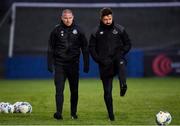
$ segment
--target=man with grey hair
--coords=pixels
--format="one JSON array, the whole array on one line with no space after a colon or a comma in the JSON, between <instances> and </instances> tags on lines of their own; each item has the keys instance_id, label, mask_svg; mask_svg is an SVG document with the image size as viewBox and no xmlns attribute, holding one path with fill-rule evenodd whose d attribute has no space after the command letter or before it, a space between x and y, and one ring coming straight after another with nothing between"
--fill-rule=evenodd
<instances>
[{"instance_id":1,"label":"man with grey hair","mask_svg":"<svg viewBox=\"0 0 180 126\"><path fill-rule=\"evenodd\" d=\"M66 9L62 11L62 16L61 14L60 22L53 30L50 35L48 46L48 54L47 58L48 62L48 69L50 72L54 72L54 78L56 93L55 97L56 101L56 111L54 114L54 118L57 119L63 119L62 114L64 95L63 93L66 79L68 78L71 95L70 99L71 105L71 117L72 119L76 119L78 118L77 114L78 94L79 72L79 59L81 51L83 55L84 67L84 72L88 73L89 69L89 60L88 47L88 43L84 33L79 26L75 24L73 12L69 9Z\"/></svg>"}]
</instances>

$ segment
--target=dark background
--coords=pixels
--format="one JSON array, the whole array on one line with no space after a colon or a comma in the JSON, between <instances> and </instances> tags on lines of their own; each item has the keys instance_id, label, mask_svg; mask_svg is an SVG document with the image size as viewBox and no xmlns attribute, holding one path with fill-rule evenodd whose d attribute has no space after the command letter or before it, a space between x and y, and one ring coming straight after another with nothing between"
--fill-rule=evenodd
<instances>
[{"instance_id":1,"label":"dark background","mask_svg":"<svg viewBox=\"0 0 180 126\"><path fill-rule=\"evenodd\" d=\"M115 22L124 26L130 37L132 41L133 49L138 49L142 50L145 57L145 64L151 59L156 56L156 52L163 53L172 52L172 50L180 50L180 11L180 7L153 7L147 8L143 7L137 8L130 8L112 8L114 13L114 18ZM16 11L16 18L15 31L13 56L24 55L38 55L45 56L47 48L47 42L51 31L55 25L59 23L59 16L63 8L42 8L22 7L18 7ZM66 0L56 1L40 1L34 0L30 1L24 0L15 1L9 0L2 0L0 3L0 7L1 11L0 16L1 22L4 21L0 27L0 76L5 74L5 69L4 64L7 65L5 62L8 54L9 38L9 33L10 25L12 20L10 11L8 11L11 6L13 2L43 2L72 3L122 3L141 2L145 3L150 2L179 2L176 0L137 0L139 1L127 0L116 1L110 0L88 0L84 1L80 0L75 1L71 0L65 1ZM75 15L75 21L79 23L84 30L88 39L90 34L94 28L99 22L99 10L102 8L69 8L72 9ZM152 74L152 71L148 71L149 65L146 68L147 70L144 75ZM176 53L173 55L177 55Z\"/></svg>"}]
</instances>

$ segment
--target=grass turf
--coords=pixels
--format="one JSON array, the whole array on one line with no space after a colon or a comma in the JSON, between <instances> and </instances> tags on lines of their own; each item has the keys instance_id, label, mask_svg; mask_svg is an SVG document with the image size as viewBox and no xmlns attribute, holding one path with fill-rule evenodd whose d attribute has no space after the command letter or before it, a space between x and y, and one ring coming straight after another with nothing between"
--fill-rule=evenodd
<instances>
[{"instance_id":1,"label":"grass turf","mask_svg":"<svg viewBox=\"0 0 180 126\"><path fill-rule=\"evenodd\" d=\"M79 99L78 110L79 120L70 120L70 103L69 96L70 98L68 82L66 85L64 95L64 100L63 117L64 119L60 121L53 118L53 114L55 111L54 87L53 80L0 80L0 102L9 102L13 104L17 101L27 101L31 103L33 107L33 112L30 114L8 114L0 113L0 125L12 125L10 124L19 125L67 125L65 124L72 125L114 125L155 125L155 114L161 110L170 112L172 116L172 120L171 124L176 125L180 125L180 78L131 78L127 80L128 86L128 91L126 97L119 97L119 87L118 80L115 79L113 83L113 99L115 116L116 120L113 122L108 121L107 117L107 113L104 102L103 97L103 90L102 85L100 80L96 79L81 79L79 86Z\"/></svg>"}]
</instances>

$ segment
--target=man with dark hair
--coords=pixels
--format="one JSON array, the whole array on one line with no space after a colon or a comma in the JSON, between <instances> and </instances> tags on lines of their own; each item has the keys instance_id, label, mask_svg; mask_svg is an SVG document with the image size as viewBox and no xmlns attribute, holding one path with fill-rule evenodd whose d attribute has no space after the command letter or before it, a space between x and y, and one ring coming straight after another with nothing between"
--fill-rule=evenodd
<instances>
[{"instance_id":1,"label":"man with dark hair","mask_svg":"<svg viewBox=\"0 0 180 126\"><path fill-rule=\"evenodd\" d=\"M107 109L109 116L109 118L112 122L115 119L113 109L112 89L112 85L113 77L117 74L119 79L120 85L120 96L124 96L126 92L127 88L126 79L126 71L125 69L126 61L124 57L129 51L131 47L131 43L129 38L128 35L123 27L119 25L114 23L113 18L113 13L111 9L109 8L103 8L100 12L100 24L96 29L91 35L90 39L90 43L89 47L92 58L97 62L99 66L100 76L101 79L103 84L104 94L104 98Z\"/></svg>"},{"instance_id":2,"label":"man with dark hair","mask_svg":"<svg viewBox=\"0 0 180 126\"><path fill-rule=\"evenodd\" d=\"M89 69L89 60L88 47L88 43L84 33L82 31L78 25L77 26L73 20L74 18L72 11L68 9L64 9L61 16L61 21L54 29L51 33L48 46L48 70L55 73L54 76L56 92L55 98L56 100L56 113L54 114L54 118L59 119L63 119L62 114L62 112L64 97L63 93L66 79L67 78L69 82L69 84L71 95L70 101L71 103L71 117L72 119L76 119L78 118L76 113L77 113L78 96L79 66L79 62L80 52L82 51L84 63L84 72L88 73Z\"/></svg>"}]
</instances>

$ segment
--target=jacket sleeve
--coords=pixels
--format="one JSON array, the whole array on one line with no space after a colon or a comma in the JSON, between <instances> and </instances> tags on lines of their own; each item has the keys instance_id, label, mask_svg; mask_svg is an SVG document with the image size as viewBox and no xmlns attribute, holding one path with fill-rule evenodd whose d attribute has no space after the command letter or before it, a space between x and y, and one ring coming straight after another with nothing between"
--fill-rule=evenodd
<instances>
[{"instance_id":1,"label":"jacket sleeve","mask_svg":"<svg viewBox=\"0 0 180 126\"><path fill-rule=\"evenodd\" d=\"M128 53L131 48L131 42L127 33L123 28L123 30L121 36L123 44L122 50L123 52L122 51L123 55L124 55Z\"/></svg>"},{"instance_id":2,"label":"jacket sleeve","mask_svg":"<svg viewBox=\"0 0 180 126\"><path fill-rule=\"evenodd\" d=\"M96 51L96 39L95 34L91 34L89 42L89 47L90 53L94 61L98 63L99 61L99 57Z\"/></svg>"},{"instance_id":3,"label":"jacket sleeve","mask_svg":"<svg viewBox=\"0 0 180 126\"><path fill-rule=\"evenodd\" d=\"M48 43L47 59L48 70L49 72L53 72L54 66L54 51L55 43L54 45L55 41L55 34L52 32L51 31L50 37Z\"/></svg>"},{"instance_id":4,"label":"jacket sleeve","mask_svg":"<svg viewBox=\"0 0 180 126\"><path fill-rule=\"evenodd\" d=\"M117 51L116 51L114 56L112 58L113 60L116 59L122 58L128 53L131 48L131 42L127 33L123 27L119 25L117 26L120 31L120 36L122 44L121 46L117 48Z\"/></svg>"},{"instance_id":5,"label":"jacket sleeve","mask_svg":"<svg viewBox=\"0 0 180 126\"><path fill-rule=\"evenodd\" d=\"M82 45L81 43L81 48L82 52L84 65L83 70L84 72L88 73L89 71L89 53L88 42L86 37L84 33L81 32L80 34L80 38Z\"/></svg>"}]
</instances>

